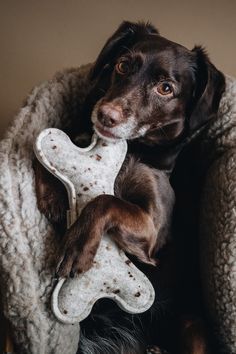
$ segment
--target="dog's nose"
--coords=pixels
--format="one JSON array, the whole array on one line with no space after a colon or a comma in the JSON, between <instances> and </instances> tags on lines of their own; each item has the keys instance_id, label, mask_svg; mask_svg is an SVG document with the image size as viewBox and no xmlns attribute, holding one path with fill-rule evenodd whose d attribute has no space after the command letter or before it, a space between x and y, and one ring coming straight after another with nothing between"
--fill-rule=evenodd
<instances>
[{"instance_id":1,"label":"dog's nose","mask_svg":"<svg viewBox=\"0 0 236 354\"><path fill-rule=\"evenodd\" d=\"M98 121L103 125L110 128L114 127L122 121L122 109L120 106L109 103L103 103L99 108L97 114Z\"/></svg>"}]
</instances>

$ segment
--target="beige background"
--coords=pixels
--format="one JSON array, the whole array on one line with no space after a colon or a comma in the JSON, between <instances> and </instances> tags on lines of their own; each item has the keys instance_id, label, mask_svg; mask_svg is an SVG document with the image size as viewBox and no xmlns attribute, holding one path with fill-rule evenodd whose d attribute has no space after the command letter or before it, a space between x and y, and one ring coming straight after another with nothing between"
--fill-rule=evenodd
<instances>
[{"instance_id":1,"label":"beige background","mask_svg":"<svg viewBox=\"0 0 236 354\"><path fill-rule=\"evenodd\" d=\"M202 0L190 1L126 0L30 0L0 0L0 124L0 136L6 128L7 125L19 108L23 99L33 86L52 76L54 72L66 67L75 66L94 60L99 50L107 38L116 28L122 20L149 20L158 27L163 35L190 48L195 44L203 44L207 49L214 64L225 72L236 76L236 47L235 43L236 25L236 0Z\"/></svg>"}]
</instances>

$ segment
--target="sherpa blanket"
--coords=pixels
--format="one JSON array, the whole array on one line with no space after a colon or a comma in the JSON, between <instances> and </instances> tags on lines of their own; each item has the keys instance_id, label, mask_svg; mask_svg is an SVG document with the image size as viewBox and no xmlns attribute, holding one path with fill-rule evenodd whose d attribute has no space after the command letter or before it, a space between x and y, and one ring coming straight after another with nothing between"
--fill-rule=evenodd
<instances>
[{"instance_id":1,"label":"sherpa blanket","mask_svg":"<svg viewBox=\"0 0 236 354\"><path fill-rule=\"evenodd\" d=\"M49 81L34 89L16 118L0 145L0 211L1 215L0 234L0 275L4 314L12 326L14 340L18 348L17 352L31 354L75 354L77 350L79 337L79 325L64 325L58 322L52 314L50 307L50 298L52 289L54 285L53 276L55 272L55 260L57 256L59 241L58 237L44 216L38 211L35 193L34 173L32 167L32 162L34 158L33 143L40 132L47 127L65 127L70 119L77 114L77 106L83 99L89 86L85 84L88 67L83 67L77 70L69 70L55 76L53 80Z\"/></svg>"},{"instance_id":2,"label":"sherpa blanket","mask_svg":"<svg viewBox=\"0 0 236 354\"><path fill-rule=\"evenodd\" d=\"M28 99L0 144L0 211L1 215L0 228L0 279L4 313L12 326L14 340L18 347L18 353L37 354L76 354L79 336L79 325L61 325L53 316L50 309L50 297L54 284L53 277L59 241L48 221L37 209L32 161L34 157L33 150L33 143L40 131L48 127L66 128L67 122L77 115L79 105L89 89L87 80L88 66L73 70L68 70L57 75L51 80L34 89ZM205 277L204 287L209 313L220 343L223 353L231 354L236 353L236 205L236 152L235 148L236 126L236 80L227 77L226 92L222 98L218 116L208 129L202 143L202 149L209 158L209 168L203 193L203 212L201 216L201 237L203 250L202 261Z\"/></svg>"},{"instance_id":3,"label":"sherpa blanket","mask_svg":"<svg viewBox=\"0 0 236 354\"><path fill-rule=\"evenodd\" d=\"M203 287L205 298L206 307L215 333L215 339L218 343L219 352L226 354L236 354L236 79L228 77L226 77L226 90L221 100L217 119L212 121L209 127L201 138L200 149L203 157L202 160L207 166L207 173L202 193L200 223L200 247Z\"/></svg>"}]
</instances>

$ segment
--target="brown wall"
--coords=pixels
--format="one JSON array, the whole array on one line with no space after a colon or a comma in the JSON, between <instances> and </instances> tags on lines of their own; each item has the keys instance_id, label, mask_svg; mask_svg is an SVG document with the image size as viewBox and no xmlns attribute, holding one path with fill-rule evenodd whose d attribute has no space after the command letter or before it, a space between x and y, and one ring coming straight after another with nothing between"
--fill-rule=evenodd
<instances>
[{"instance_id":1,"label":"brown wall","mask_svg":"<svg viewBox=\"0 0 236 354\"><path fill-rule=\"evenodd\" d=\"M236 48L235 44L236 24L236 0L185 0L181 1L135 0L26 0L0 0L0 124L0 136L19 108L22 101L32 87L42 81L51 77L55 71L66 67L75 66L94 60L104 42L122 20L149 20L159 28L162 34L190 48L195 44L203 44L208 50L214 64L228 74L236 75Z\"/></svg>"}]
</instances>

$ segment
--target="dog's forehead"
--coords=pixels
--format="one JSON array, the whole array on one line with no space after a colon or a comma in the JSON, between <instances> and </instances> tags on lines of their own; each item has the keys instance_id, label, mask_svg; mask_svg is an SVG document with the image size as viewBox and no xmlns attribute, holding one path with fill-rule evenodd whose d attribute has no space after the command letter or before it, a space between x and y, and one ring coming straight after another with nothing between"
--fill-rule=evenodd
<instances>
[{"instance_id":1,"label":"dog's forehead","mask_svg":"<svg viewBox=\"0 0 236 354\"><path fill-rule=\"evenodd\" d=\"M179 44L168 40L160 36L149 36L135 45L133 49L133 53L142 57L143 64L150 70L155 71L164 70L162 71L168 73L175 72L181 74L181 73L193 68L195 62L195 58L191 51Z\"/></svg>"},{"instance_id":2,"label":"dog's forehead","mask_svg":"<svg viewBox=\"0 0 236 354\"><path fill-rule=\"evenodd\" d=\"M177 43L169 40L159 35L147 35L140 39L133 47L134 51L140 51L145 54L152 53L160 51L169 50L176 54L180 55L190 55L190 51L185 47L180 44Z\"/></svg>"}]
</instances>

